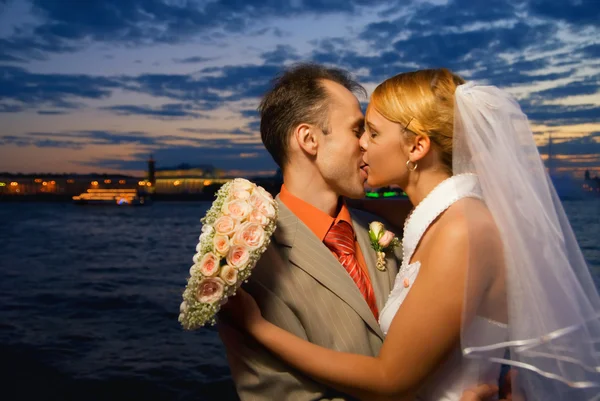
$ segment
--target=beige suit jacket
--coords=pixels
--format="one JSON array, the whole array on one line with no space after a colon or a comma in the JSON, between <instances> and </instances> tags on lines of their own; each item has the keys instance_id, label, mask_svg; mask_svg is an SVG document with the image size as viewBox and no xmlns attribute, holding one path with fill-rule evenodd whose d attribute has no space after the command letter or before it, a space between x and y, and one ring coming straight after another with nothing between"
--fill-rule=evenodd
<instances>
[{"instance_id":1,"label":"beige suit jacket","mask_svg":"<svg viewBox=\"0 0 600 401\"><path fill-rule=\"evenodd\" d=\"M340 351L372 356L377 356L383 341L383 334L376 320L353 280L327 247L316 237L308 227L277 198L279 209L278 225L270 245L256 266L249 281L244 287L257 301L265 318L295 335L321 346ZM242 401L285 400L296 401L319 400L351 400L349 396L338 393L300 373L284 363L246 335L221 322L221 334L237 391ZM399 255L388 255L386 271L382 272L376 269L376 255L369 242L368 225L372 220L382 220L362 211L351 210L354 229L368 268L379 310L384 306L393 284L398 268Z\"/></svg>"}]
</instances>

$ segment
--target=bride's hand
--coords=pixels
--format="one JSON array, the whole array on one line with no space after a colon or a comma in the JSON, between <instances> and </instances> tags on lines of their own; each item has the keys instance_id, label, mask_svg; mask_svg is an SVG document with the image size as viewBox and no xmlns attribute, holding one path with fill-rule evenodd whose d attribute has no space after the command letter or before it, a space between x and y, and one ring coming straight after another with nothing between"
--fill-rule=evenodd
<instances>
[{"instance_id":1,"label":"bride's hand","mask_svg":"<svg viewBox=\"0 0 600 401\"><path fill-rule=\"evenodd\" d=\"M236 295L228 298L226 303L222 306L221 311L225 318L251 334L255 333L260 328L260 324L265 321L256 302L253 297L240 287L236 292Z\"/></svg>"}]
</instances>

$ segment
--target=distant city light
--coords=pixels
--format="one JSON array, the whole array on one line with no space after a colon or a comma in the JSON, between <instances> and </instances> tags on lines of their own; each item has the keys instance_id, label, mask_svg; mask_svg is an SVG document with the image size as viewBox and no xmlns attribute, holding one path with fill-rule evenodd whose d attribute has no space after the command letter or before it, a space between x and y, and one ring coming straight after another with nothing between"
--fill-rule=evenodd
<instances>
[{"instance_id":1,"label":"distant city light","mask_svg":"<svg viewBox=\"0 0 600 401\"><path fill-rule=\"evenodd\" d=\"M50 182L51 185L55 185L56 183L54 180Z\"/></svg>"},{"instance_id":2,"label":"distant city light","mask_svg":"<svg viewBox=\"0 0 600 401\"><path fill-rule=\"evenodd\" d=\"M0 187L2 187L6 186L6 183L2 182L0 182Z\"/></svg>"},{"instance_id":3,"label":"distant city light","mask_svg":"<svg viewBox=\"0 0 600 401\"><path fill-rule=\"evenodd\" d=\"M124 180L119 180L119 184L124 184L127 182Z\"/></svg>"},{"instance_id":4,"label":"distant city light","mask_svg":"<svg viewBox=\"0 0 600 401\"><path fill-rule=\"evenodd\" d=\"M138 184L140 186L144 186L145 184L145 182L143 181L139 181Z\"/></svg>"},{"instance_id":5,"label":"distant city light","mask_svg":"<svg viewBox=\"0 0 600 401\"><path fill-rule=\"evenodd\" d=\"M178 180L177 180L173 182L174 187L175 186L178 186L182 183Z\"/></svg>"},{"instance_id":6,"label":"distant city light","mask_svg":"<svg viewBox=\"0 0 600 401\"><path fill-rule=\"evenodd\" d=\"M97 186L98 185L98 181L92 181L91 183L93 186Z\"/></svg>"},{"instance_id":7,"label":"distant city light","mask_svg":"<svg viewBox=\"0 0 600 401\"><path fill-rule=\"evenodd\" d=\"M18 186L18 183L16 182L11 182L10 185L13 186Z\"/></svg>"},{"instance_id":8,"label":"distant city light","mask_svg":"<svg viewBox=\"0 0 600 401\"><path fill-rule=\"evenodd\" d=\"M74 180L73 179L69 179L68 178L67 183L74 183Z\"/></svg>"},{"instance_id":9,"label":"distant city light","mask_svg":"<svg viewBox=\"0 0 600 401\"><path fill-rule=\"evenodd\" d=\"M109 184L111 183L111 180L110 179L106 179L105 178L104 183Z\"/></svg>"},{"instance_id":10,"label":"distant city light","mask_svg":"<svg viewBox=\"0 0 600 401\"><path fill-rule=\"evenodd\" d=\"M212 181L210 180L205 180L203 184L205 185L203 186L207 186L212 184Z\"/></svg>"},{"instance_id":11,"label":"distant city light","mask_svg":"<svg viewBox=\"0 0 600 401\"><path fill-rule=\"evenodd\" d=\"M48 184L48 183L44 181L43 183L42 181L42 185L44 186L47 186Z\"/></svg>"},{"instance_id":12,"label":"distant city light","mask_svg":"<svg viewBox=\"0 0 600 401\"><path fill-rule=\"evenodd\" d=\"M152 184L151 182L147 182L146 184L149 188L150 186L151 188Z\"/></svg>"},{"instance_id":13,"label":"distant city light","mask_svg":"<svg viewBox=\"0 0 600 401\"><path fill-rule=\"evenodd\" d=\"M42 182L42 179L38 178L34 180L37 184L38 183Z\"/></svg>"}]
</instances>

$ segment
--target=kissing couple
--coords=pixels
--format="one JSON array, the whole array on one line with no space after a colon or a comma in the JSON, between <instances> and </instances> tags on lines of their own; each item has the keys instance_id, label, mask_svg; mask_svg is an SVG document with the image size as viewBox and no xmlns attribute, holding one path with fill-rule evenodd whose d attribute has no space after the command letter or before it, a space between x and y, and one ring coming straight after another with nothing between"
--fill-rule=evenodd
<instances>
[{"instance_id":1,"label":"kissing couple","mask_svg":"<svg viewBox=\"0 0 600 401\"><path fill-rule=\"evenodd\" d=\"M502 377L510 377L510 390L501 397L531 400L597 400L600 392L600 367L598 351L600 301L585 260L539 154L526 116L512 96L497 87L468 82L445 68L402 73L380 83L372 93L364 116L357 96L366 96L364 89L343 70L311 64L294 65L276 78L259 106L261 140L283 172L284 183L278 196L279 217L272 241L255 268L249 282L225 306L219 322L219 331L241 400L413 400L432 401L485 400L495 398ZM371 187L400 186L411 201L362 202L365 182ZM381 249L391 238L372 248L387 230L397 233L401 246ZM385 219L366 211L378 211Z\"/></svg>"}]
</instances>

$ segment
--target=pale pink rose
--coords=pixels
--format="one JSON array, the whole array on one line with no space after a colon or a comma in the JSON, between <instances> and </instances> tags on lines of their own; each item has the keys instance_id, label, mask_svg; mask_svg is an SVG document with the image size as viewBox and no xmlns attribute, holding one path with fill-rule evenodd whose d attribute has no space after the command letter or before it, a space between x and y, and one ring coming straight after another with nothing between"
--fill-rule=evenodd
<instances>
[{"instance_id":1,"label":"pale pink rose","mask_svg":"<svg viewBox=\"0 0 600 401\"><path fill-rule=\"evenodd\" d=\"M212 277L210 278L206 278L200 282L196 295L196 298L199 302L212 304L218 301L222 298L224 290L224 284L223 280L217 277Z\"/></svg>"},{"instance_id":2,"label":"pale pink rose","mask_svg":"<svg viewBox=\"0 0 600 401\"><path fill-rule=\"evenodd\" d=\"M241 190L251 192L255 188L255 184L247 180L243 179L235 179L232 184L232 189L235 190Z\"/></svg>"},{"instance_id":3,"label":"pale pink rose","mask_svg":"<svg viewBox=\"0 0 600 401\"><path fill-rule=\"evenodd\" d=\"M226 265L222 267L221 271L220 276L227 284L232 285L236 284L238 274L236 269L230 265Z\"/></svg>"},{"instance_id":4,"label":"pale pink rose","mask_svg":"<svg viewBox=\"0 0 600 401\"><path fill-rule=\"evenodd\" d=\"M268 199L264 197L259 193L255 191L250 198L249 202L253 209L259 211L269 219L275 217L275 210L273 205L273 201Z\"/></svg>"},{"instance_id":5,"label":"pale pink rose","mask_svg":"<svg viewBox=\"0 0 600 401\"><path fill-rule=\"evenodd\" d=\"M250 191L238 189L233 189L232 194L232 199L244 200L244 201L249 199L251 195Z\"/></svg>"},{"instance_id":6,"label":"pale pink rose","mask_svg":"<svg viewBox=\"0 0 600 401\"><path fill-rule=\"evenodd\" d=\"M239 270L244 270L247 266L250 256L249 250L245 247L240 245L233 245L230 249L228 254L226 258L228 264L233 267Z\"/></svg>"},{"instance_id":7,"label":"pale pink rose","mask_svg":"<svg viewBox=\"0 0 600 401\"><path fill-rule=\"evenodd\" d=\"M258 186L253 190L256 192L257 192L261 195L268 200L273 200L273 198L271 194L263 188L259 186Z\"/></svg>"},{"instance_id":8,"label":"pale pink rose","mask_svg":"<svg viewBox=\"0 0 600 401\"><path fill-rule=\"evenodd\" d=\"M276 214L275 208L272 202L270 202L266 204L260 210L267 218L271 219L275 217L275 212Z\"/></svg>"},{"instance_id":9,"label":"pale pink rose","mask_svg":"<svg viewBox=\"0 0 600 401\"><path fill-rule=\"evenodd\" d=\"M233 233L236 227L236 221L232 217L228 216L221 216L215 221L214 226L217 234L224 235L229 235Z\"/></svg>"},{"instance_id":10,"label":"pale pink rose","mask_svg":"<svg viewBox=\"0 0 600 401\"><path fill-rule=\"evenodd\" d=\"M213 245L215 250L218 254L222 256L226 256L229 250L230 246L230 240L228 236L224 235L215 235L213 239Z\"/></svg>"},{"instance_id":11,"label":"pale pink rose","mask_svg":"<svg viewBox=\"0 0 600 401\"><path fill-rule=\"evenodd\" d=\"M256 210L253 210L248 219L249 222L261 224L262 226L266 226L268 224L269 220L267 217L258 210L254 209Z\"/></svg>"},{"instance_id":12,"label":"pale pink rose","mask_svg":"<svg viewBox=\"0 0 600 401\"><path fill-rule=\"evenodd\" d=\"M385 232L382 237L378 240L379 245L380 245L384 248L388 247L391 243L395 236L395 234L393 232L389 231L385 231Z\"/></svg>"},{"instance_id":13,"label":"pale pink rose","mask_svg":"<svg viewBox=\"0 0 600 401\"><path fill-rule=\"evenodd\" d=\"M252 251L257 249L263 245L265 240L265 234L264 230L260 224L251 222L246 222L239 226L234 235L232 239L232 243L236 245L240 245L245 247Z\"/></svg>"},{"instance_id":14,"label":"pale pink rose","mask_svg":"<svg viewBox=\"0 0 600 401\"><path fill-rule=\"evenodd\" d=\"M215 276L219 270L219 257L212 252L208 252L199 262L199 269L202 274L207 277Z\"/></svg>"},{"instance_id":15,"label":"pale pink rose","mask_svg":"<svg viewBox=\"0 0 600 401\"><path fill-rule=\"evenodd\" d=\"M236 220L240 221L246 218L251 212L252 208L248 202L241 200L232 200L223 204L222 209L223 214L227 215Z\"/></svg>"}]
</instances>

